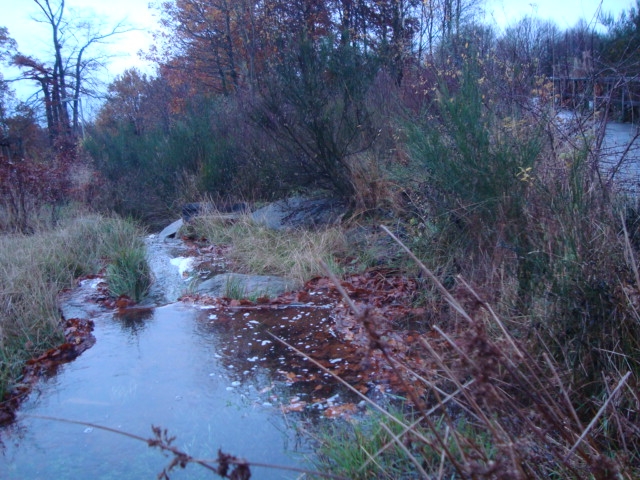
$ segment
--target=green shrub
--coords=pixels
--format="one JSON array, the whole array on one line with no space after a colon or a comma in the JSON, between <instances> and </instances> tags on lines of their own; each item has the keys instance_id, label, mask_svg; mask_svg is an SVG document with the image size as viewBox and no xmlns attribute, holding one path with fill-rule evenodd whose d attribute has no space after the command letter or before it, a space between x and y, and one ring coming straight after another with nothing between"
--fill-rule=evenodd
<instances>
[{"instance_id":1,"label":"green shrub","mask_svg":"<svg viewBox=\"0 0 640 480\"><path fill-rule=\"evenodd\" d=\"M283 180L292 188L309 187L327 189L348 200L352 200L355 194L350 157L370 149L380 129L372 123L373 118L366 102L366 96L373 82L380 63L376 58L349 44L338 44L331 36L315 40L300 38L282 51L275 62L259 102L252 115L254 123L268 133L283 155L283 160L279 166L283 174Z\"/></svg>"},{"instance_id":2,"label":"green shrub","mask_svg":"<svg viewBox=\"0 0 640 480\"><path fill-rule=\"evenodd\" d=\"M226 195L232 192L233 179L242 156L237 142L243 140L234 136L230 126L226 125L224 119L228 115L225 100L198 98L188 103L181 114L174 114L171 126L167 128L159 126L150 129L141 135L124 122L116 122L114 126L101 126L94 128L85 144L86 149L94 160L96 168L104 176L113 201L111 206L121 215L131 215L150 224L161 224L169 215L175 204L194 200L207 193Z\"/></svg>"},{"instance_id":3,"label":"green shrub","mask_svg":"<svg viewBox=\"0 0 640 480\"><path fill-rule=\"evenodd\" d=\"M414 250L438 273L449 288L457 285L456 275L461 275L473 285L481 285L483 291L514 328L514 334L528 339L537 355L547 352L572 376L571 388L581 393L583 412L594 410L593 395L606 387L605 376L616 377L628 370L640 373L640 325L633 294L635 280L628 259L638 253L626 248L615 195L597 181L588 142L590 137L584 131L567 138L545 116L535 117L506 102L485 96L477 70L472 65L465 70L457 86L442 87L438 101L420 124L409 127L413 159L412 172L421 172L423 203L415 202L413 214L416 226L409 225Z\"/></svg>"},{"instance_id":4,"label":"green shrub","mask_svg":"<svg viewBox=\"0 0 640 480\"><path fill-rule=\"evenodd\" d=\"M437 196L434 213L435 218L448 223L452 221L459 227L458 234L473 236L493 232L490 236L492 241L496 239L496 234L503 235L502 241L517 242L528 186L528 176L541 152L543 131L536 124L532 124L515 109L512 117L507 119L498 117L496 105L488 108L490 101L481 88L478 67L469 62L465 68L456 90L443 83L437 101L422 121L409 126L409 143L414 161L422 170L421 179Z\"/></svg>"}]
</instances>

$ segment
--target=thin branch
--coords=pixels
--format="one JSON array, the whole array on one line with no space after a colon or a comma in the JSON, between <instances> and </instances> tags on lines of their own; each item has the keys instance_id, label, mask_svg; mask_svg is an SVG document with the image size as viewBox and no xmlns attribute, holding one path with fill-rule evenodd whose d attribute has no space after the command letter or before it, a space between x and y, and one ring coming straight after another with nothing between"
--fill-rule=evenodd
<instances>
[{"instance_id":1,"label":"thin branch","mask_svg":"<svg viewBox=\"0 0 640 480\"><path fill-rule=\"evenodd\" d=\"M141 436L124 431L101 425L88 422L72 420L48 416L34 415L26 414L25 417L85 426L117 434L146 443L150 446L155 446L163 450L168 451L190 463L195 463L217 474L218 470L210 464L212 463L220 463L219 459L200 459L192 457L175 447L152 438L145 438ZM255 467L259 467L290 471L316 476L337 480L350 480L345 477L337 475L288 466L247 461L230 458L226 458L225 461L230 464L237 465L245 465Z\"/></svg>"},{"instance_id":2,"label":"thin branch","mask_svg":"<svg viewBox=\"0 0 640 480\"><path fill-rule=\"evenodd\" d=\"M587 427L580 436L574 445L567 454L564 458L564 462L568 462L569 458L574 452L582 441L587 435L596 423L597 421L604 412L606 408L620 388L624 385L631 374L631 372L627 372L610 395L594 417Z\"/></svg>"}]
</instances>

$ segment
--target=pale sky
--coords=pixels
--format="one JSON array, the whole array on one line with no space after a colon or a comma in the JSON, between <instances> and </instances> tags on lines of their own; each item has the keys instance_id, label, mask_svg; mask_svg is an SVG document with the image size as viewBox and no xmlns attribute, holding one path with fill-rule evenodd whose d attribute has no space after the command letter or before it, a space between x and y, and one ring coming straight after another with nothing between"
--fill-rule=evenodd
<instances>
[{"instance_id":1,"label":"pale sky","mask_svg":"<svg viewBox=\"0 0 640 480\"><path fill-rule=\"evenodd\" d=\"M127 68L137 67L152 74L152 67L137 56L139 50L147 48L151 41L150 31L156 27L157 12L147 6L154 0L66 0L66 18L71 19L75 17L92 15L103 19L109 27L122 20L143 31L136 31L114 37L107 48L109 53L116 56L111 61L105 80L108 83ZM487 22L493 20L503 27L527 15L554 20L561 29L574 26L579 19L583 18L589 21L593 19L600 6L604 12L611 12L617 17L621 11L626 10L635 4L635 0L537 0L529 2L525 0L486 0L485 5ZM34 22L31 18L41 12L33 0L0 0L0 25L8 28L11 37L16 39L20 52L49 60L50 47L50 29L45 25ZM16 88L19 97L23 98L28 94L24 87ZM6 79L11 78L12 73L2 68ZM94 56L99 54L99 50L92 50L88 54Z\"/></svg>"},{"instance_id":2,"label":"pale sky","mask_svg":"<svg viewBox=\"0 0 640 480\"><path fill-rule=\"evenodd\" d=\"M603 12L613 13L616 18L623 11L627 11L636 4L635 0L505 0L486 0L487 18L493 19L501 26L507 25L527 15L547 20L553 20L561 30L574 26L581 17L589 23L593 20L600 7Z\"/></svg>"},{"instance_id":3,"label":"pale sky","mask_svg":"<svg viewBox=\"0 0 640 480\"><path fill-rule=\"evenodd\" d=\"M109 61L109 67L104 80L107 84L127 68L136 67L153 74L153 67L138 56L138 52L147 48L152 42L151 31L156 28L157 12L147 7L152 0L66 0L64 17L69 20L80 18L95 17L97 23L103 21L105 26L99 31L108 33L118 21L123 21L129 26L138 30L115 36L108 40L109 45L92 45L86 56L98 56L104 53L113 56ZM41 18L42 12L33 0L0 0L0 25L8 28L10 36L17 41L19 52L49 61L51 57L51 28L46 24L38 23L32 19L35 15ZM11 85L20 99L25 100L29 95L38 90L36 86L29 87L26 82L19 82ZM14 78L18 72L2 67L5 79Z\"/></svg>"}]
</instances>

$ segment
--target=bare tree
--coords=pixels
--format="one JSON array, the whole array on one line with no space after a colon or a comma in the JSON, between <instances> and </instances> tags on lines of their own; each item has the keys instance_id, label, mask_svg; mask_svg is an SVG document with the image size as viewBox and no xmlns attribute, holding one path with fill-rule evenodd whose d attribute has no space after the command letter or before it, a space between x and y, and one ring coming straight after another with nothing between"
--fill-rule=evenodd
<instances>
[{"instance_id":1,"label":"bare tree","mask_svg":"<svg viewBox=\"0 0 640 480\"><path fill-rule=\"evenodd\" d=\"M22 78L38 82L42 91L49 135L52 142L59 138L72 138L80 133L81 95L90 93L86 86L90 81L91 73L104 65L105 57L88 57L87 52L92 46L105 42L109 38L132 30L120 22L106 30L98 21L84 19L71 24L66 18L65 0L33 0L42 14L34 20L49 25L53 52L53 62L40 60L21 54L14 56L14 64L23 70Z\"/></svg>"}]
</instances>

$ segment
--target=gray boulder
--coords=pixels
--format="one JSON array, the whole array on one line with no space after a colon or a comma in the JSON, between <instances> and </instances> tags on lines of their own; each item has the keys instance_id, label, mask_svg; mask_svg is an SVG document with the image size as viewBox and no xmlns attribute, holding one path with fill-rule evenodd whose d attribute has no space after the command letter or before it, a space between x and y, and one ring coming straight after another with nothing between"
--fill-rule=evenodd
<instances>
[{"instance_id":1,"label":"gray boulder","mask_svg":"<svg viewBox=\"0 0 640 480\"><path fill-rule=\"evenodd\" d=\"M299 285L294 280L273 276L249 275L234 273L225 273L213 277L202 282L197 288L197 292L217 297L243 298L262 297L275 297L283 293L296 289Z\"/></svg>"},{"instance_id":2,"label":"gray boulder","mask_svg":"<svg viewBox=\"0 0 640 480\"><path fill-rule=\"evenodd\" d=\"M274 202L252 213L253 221L275 230L279 230L291 228L310 228L336 224L340 222L347 210L347 205L339 199L325 197L319 198L291 197L291 198Z\"/></svg>"},{"instance_id":3,"label":"gray boulder","mask_svg":"<svg viewBox=\"0 0 640 480\"><path fill-rule=\"evenodd\" d=\"M176 234L183 224L183 220L180 219L165 227L158 235L161 240L166 240L166 239L175 237Z\"/></svg>"}]
</instances>

